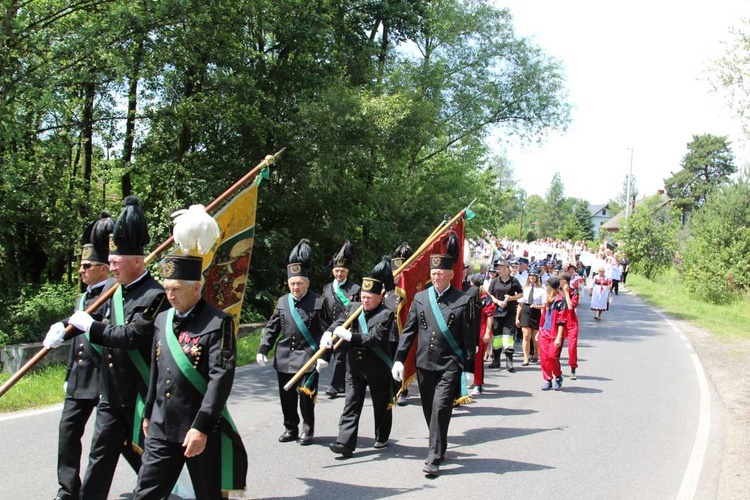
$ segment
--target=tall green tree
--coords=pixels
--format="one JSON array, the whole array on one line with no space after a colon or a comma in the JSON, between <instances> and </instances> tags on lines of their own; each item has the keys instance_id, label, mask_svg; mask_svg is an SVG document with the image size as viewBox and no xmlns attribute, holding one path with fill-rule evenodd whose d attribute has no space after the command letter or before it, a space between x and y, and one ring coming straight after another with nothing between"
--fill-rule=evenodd
<instances>
[{"instance_id":1,"label":"tall green tree","mask_svg":"<svg viewBox=\"0 0 750 500\"><path fill-rule=\"evenodd\" d=\"M699 208L704 204L707 197L719 186L729 181L731 175L737 172L737 168L734 164L734 157L727 137L708 134L693 135L692 141L687 146L688 150L681 162L682 170L674 173L664 181L668 196L673 200L674 205L685 213L690 213Z\"/></svg>"}]
</instances>

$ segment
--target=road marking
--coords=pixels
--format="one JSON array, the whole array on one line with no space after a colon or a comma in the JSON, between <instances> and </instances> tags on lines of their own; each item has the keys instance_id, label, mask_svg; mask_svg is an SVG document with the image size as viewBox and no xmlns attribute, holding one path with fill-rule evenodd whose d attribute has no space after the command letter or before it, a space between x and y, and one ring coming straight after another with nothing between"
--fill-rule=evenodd
<instances>
[{"instance_id":1,"label":"road marking","mask_svg":"<svg viewBox=\"0 0 750 500\"><path fill-rule=\"evenodd\" d=\"M684 474L680 489L677 495L677 500L692 500L696 495L707 449L710 430L711 405L708 384L704 368L692 344L688 340L685 344L689 351L696 372L700 395L699 419L694 442L689 461ZM676 324L660 311L656 311L683 339L688 339Z\"/></svg>"},{"instance_id":2,"label":"road marking","mask_svg":"<svg viewBox=\"0 0 750 500\"><path fill-rule=\"evenodd\" d=\"M61 410L64 404L57 404L39 409L31 410L24 410L10 413L6 415L0 415L0 422L8 421L20 418L32 417L38 415L44 414Z\"/></svg>"}]
</instances>

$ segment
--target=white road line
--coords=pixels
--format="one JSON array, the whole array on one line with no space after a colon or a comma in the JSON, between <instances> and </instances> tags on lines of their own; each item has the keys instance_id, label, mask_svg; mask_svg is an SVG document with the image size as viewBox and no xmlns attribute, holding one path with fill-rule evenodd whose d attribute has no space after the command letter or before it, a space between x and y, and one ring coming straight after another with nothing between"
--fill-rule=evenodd
<instances>
[{"instance_id":1,"label":"white road line","mask_svg":"<svg viewBox=\"0 0 750 500\"><path fill-rule=\"evenodd\" d=\"M8 421L20 418L25 418L57 411L60 411L63 406L62 403L50 406L39 409L32 410L28 410L13 412L6 415L0 415L0 422Z\"/></svg>"},{"instance_id":2,"label":"white road line","mask_svg":"<svg viewBox=\"0 0 750 500\"><path fill-rule=\"evenodd\" d=\"M700 395L699 419L694 442L689 461L684 474L680 489L677 495L677 500L692 500L696 494L708 444L711 422L711 405L709 388L704 368L692 344L688 340L685 344L689 351L696 372ZM659 311L655 311L685 340L687 340L685 335L676 324Z\"/></svg>"}]
</instances>

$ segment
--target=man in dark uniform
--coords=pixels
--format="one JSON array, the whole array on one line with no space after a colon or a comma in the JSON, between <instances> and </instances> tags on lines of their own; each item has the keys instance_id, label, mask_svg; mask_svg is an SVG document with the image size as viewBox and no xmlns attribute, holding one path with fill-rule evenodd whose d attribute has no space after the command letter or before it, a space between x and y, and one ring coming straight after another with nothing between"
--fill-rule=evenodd
<instances>
[{"instance_id":1,"label":"man in dark uniform","mask_svg":"<svg viewBox=\"0 0 750 500\"><path fill-rule=\"evenodd\" d=\"M350 266L354 257L353 245L347 240L339 251L332 259L333 266L332 273L334 278L333 282L324 285L322 295L326 302L328 317L335 323L351 303L359 301L360 286L348 279ZM330 398L334 398L344 390L348 346L345 342L333 353L333 372L331 384L326 393Z\"/></svg>"},{"instance_id":2,"label":"man in dark uniform","mask_svg":"<svg viewBox=\"0 0 750 500\"><path fill-rule=\"evenodd\" d=\"M81 497L88 499L107 499L120 452L137 473L140 468L139 439L143 405L147 392L149 377L150 353L153 337L153 321L156 315L168 307L163 288L145 269L144 246L150 241L144 215L138 197L130 196L124 200L124 207L115 224L110 240L109 265L114 278L107 281L104 292L116 285L120 285L107 303L103 321L97 321L85 312L77 311L68 321L80 330L87 332L92 343L104 346L102 352L102 391L97 413L88 466L81 489Z\"/></svg>"},{"instance_id":3,"label":"man in dark uniform","mask_svg":"<svg viewBox=\"0 0 750 500\"><path fill-rule=\"evenodd\" d=\"M310 283L307 274L311 261L311 251L308 239L302 239L290 254L287 267L289 293L279 299L276 310L265 327L256 358L259 365L264 366L267 362L267 355L275 345L274 366L277 372L280 399L283 416L284 433L279 437L279 442L289 442L299 439L300 445L308 445L312 443L315 422L314 407L318 381L318 372L329 363L322 358L317 360L317 368L309 371L287 391L283 388L305 364L319 348L319 343L324 331L329 327L330 321L327 316L324 298L309 290ZM300 417L297 412L298 401L302 420L302 435L299 434Z\"/></svg>"},{"instance_id":4,"label":"man in dark uniform","mask_svg":"<svg viewBox=\"0 0 750 500\"><path fill-rule=\"evenodd\" d=\"M359 422L364 403L366 390L368 385L373 403L375 430L375 449L381 449L387 446L392 426L392 413L390 409L393 396L393 381L391 377L392 361L389 340L389 334L394 317L394 312L383 304L383 291L394 286L390 257L385 257L362 282L361 303L363 310L348 330L343 328L344 314L335 322L333 334L351 344L347 359L346 384L346 398L344 408L339 423L339 433L336 441L328 447L335 453L350 457L356 447ZM331 349L332 345L331 330L324 333L321 343ZM350 313L356 310L361 304L354 302L349 307Z\"/></svg>"},{"instance_id":5,"label":"man in dark uniform","mask_svg":"<svg viewBox=\"0 0 750 500\"><path fill-rule=\"evenodd\" d=\"M201 273L203 258L195 256L170 256L165 259L162 268L166 295L172 308L156 317L149 388L144 411L143 430L147 438L134 498L168 498L183 468L186 463L197 499L218 500L222 499L222 489L244 489L247 469L247 456L239 435L225 407L233 385L236 356L234 325L232 317L201 299ZM222 461L222 445L232 450L232 460ZM222 469L233 476L222 486ZM231 440L222 444L222 433Z\"/></svg>"},{"instance_id":6,"label":"man in dark uniform","mask_svg":"<svg viewBox=\"0 0 750 500\"><path fill-rule=\"evenodd\" d=\"M429 476L439 475L439 467L444 458L447 445L447 435L455 397L460 391L461 379L464 371L472 372L474 364L475 340L470 328L471 309L468 296L452 286L454 257L450 255L430 255L430 262L432 287L418 292L414 298L401 337L392 372L393 377L398 381L403 379L404 362L413 343L417 339L416 365L423 412L429 428L429 448L423 471Z\"/></svg>"},{"instance_id":7,"label":"man in dark uniform","mask_svg":"<svg viewBox=\"0 0 750 500\"><path fill-rule=\"evenodd\" d=\"M81 485L80 474L80 464L82 449L81 440L88 420L99 399L101 358L101 348L90 343L86 335L74 339L71 345L69 360L64 384L66 393L59 427L58 458L57 472L59 487L56 498L61 500L78 499ZM82 238L83 245L79 270L82 282L87 285L86 291L80 296L76 303L78 310L84 310L95 302L103 290L108 274L108 245L114 222L106 212L102 212L99 218L87 227ZM49 349L58 347L62 341L67 321L52 324L43 344ZM98 311L93 315L99 318L101 313Z\"/></svg>"},{"instance_id":8,"label":"man in dark uniform","mask_svg":"<svg viewBox=\"0 0 750 500\"><path fill-rule=\"evenodd\" d=\"M398 308L403 299L396 293L394 284L394 290L390 290L386 289L386 294L384 300L385 305L394 312L394 319L389 336L391 352L394 356L396 353L401 334L399 325ZM403 242L393 251L392 265L392 269L396 270L402 266L413 254L413 250L407 242ZM397 402L398 406L407 406L408 388L399 392Z\"/></svg>"}]
</instances>

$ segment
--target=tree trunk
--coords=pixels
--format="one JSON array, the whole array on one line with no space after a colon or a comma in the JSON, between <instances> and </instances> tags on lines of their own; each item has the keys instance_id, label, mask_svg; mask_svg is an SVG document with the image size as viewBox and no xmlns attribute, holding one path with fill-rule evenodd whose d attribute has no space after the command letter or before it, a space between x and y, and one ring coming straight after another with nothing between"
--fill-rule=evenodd
<instances>
[{"instance_id":1,"label":"tree trunk","mask_svg":"<svg viewBox=\"0 0 750 500\"><path fill-rule=\"evenodd\" d=\"M82 141L83 151L83 183L84 199L79 208L79 215L84 219L89 218L89 208L91 204L90 194L91 192L91 180L93 168L93 129L94 107L95 92L96 88L94 82L86 82L84 85L84 99L82 131L83 135Z\"/></svg>"},{"instance_id":2,"label":"tree trunk","mask_svg":"<svg viewBox=\"0 0 750 500\"><path fill-rule=\"evenodd\" d=\"M125 169L121 179L121 185L122 197L124 198L132 194L131 167L135 132L138 92L138 85L139 81L144 49L143 37L140 37L138 43L134 56L130 77L128 93L128 109L126 123L126 130L121 161Z\"/></svg>"}]
</instances>

